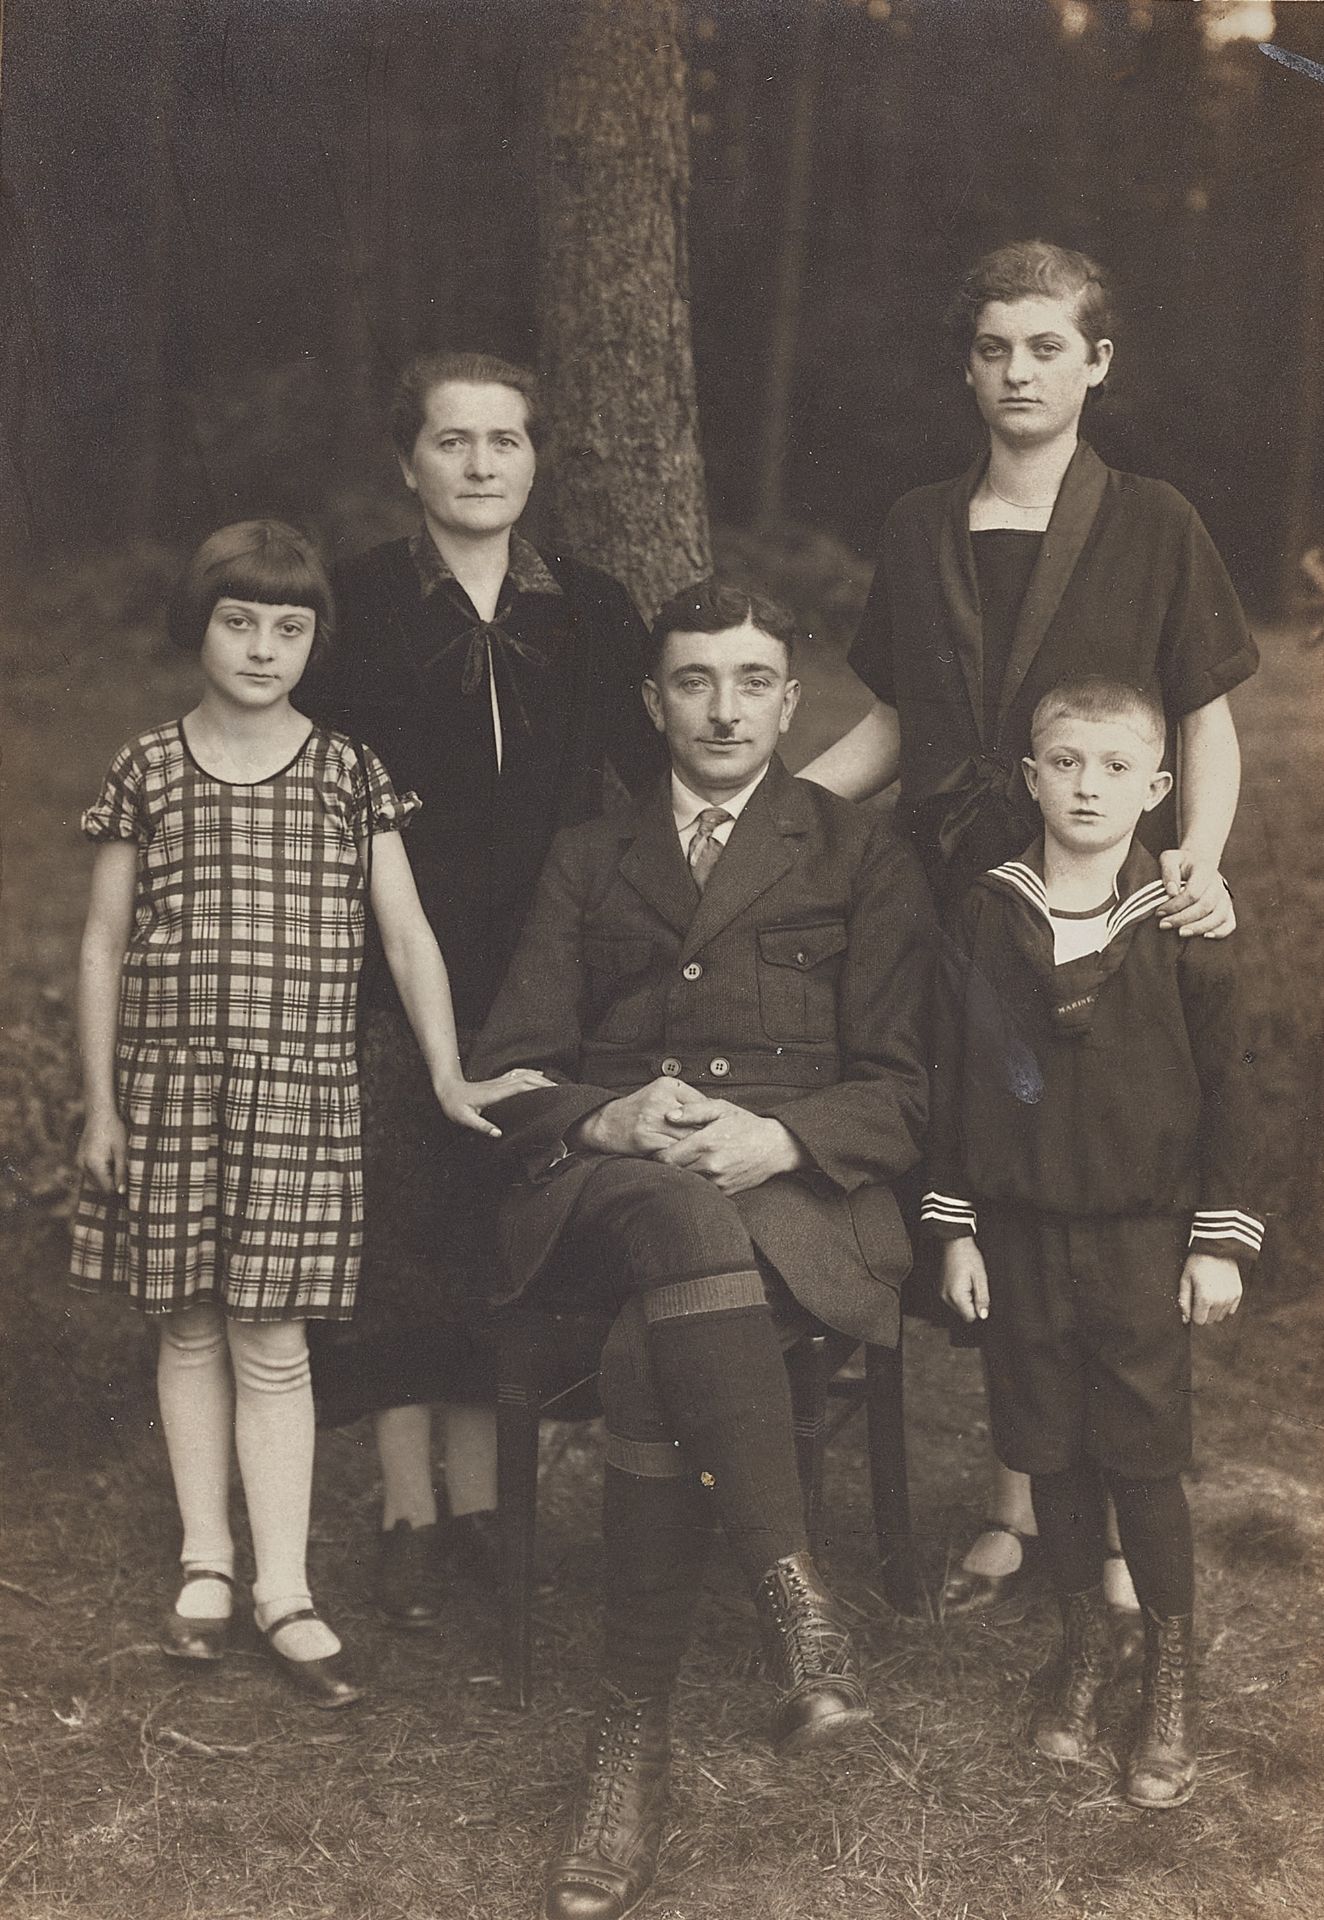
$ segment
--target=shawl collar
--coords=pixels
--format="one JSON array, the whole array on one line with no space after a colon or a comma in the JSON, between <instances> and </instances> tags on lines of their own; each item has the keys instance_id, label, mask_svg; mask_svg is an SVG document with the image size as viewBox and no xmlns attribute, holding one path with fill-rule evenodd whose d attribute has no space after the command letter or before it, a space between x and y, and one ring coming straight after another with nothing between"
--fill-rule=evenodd
<instances>
[{"instance_id":1,"label":"shawl collar","mask_svg":"<svg viewBox=\"0 0 1324 1920\"><path fill-rule=\"evenodd\" d=\"M1088 444L1081 440L1064 475L1020 613L999 700L999 734L1051 623L1093 525L1107 485L1108 468ZM939 535L938 572L978 737L988 751L997 744L984 738L982 616L969 520L970 501L989 464L986 452L952 486Z\"/></svg>"},{"instance_id":2,"label":"shawl collar","mask_svg":"<svg viewBox=\"0 0 1324 1920\"><path fill-rule=\"evenodd\" d=\"M764 778L735 823L722 857L717 861L702 896L698 896L679 843L672 806L669 772L637 807L637 828L618 865L621 876L683 936L682 960L700 950L791 869L796 855L792 842L809 831L811 799L774 754Z\"/></svg>"}]
</instances>

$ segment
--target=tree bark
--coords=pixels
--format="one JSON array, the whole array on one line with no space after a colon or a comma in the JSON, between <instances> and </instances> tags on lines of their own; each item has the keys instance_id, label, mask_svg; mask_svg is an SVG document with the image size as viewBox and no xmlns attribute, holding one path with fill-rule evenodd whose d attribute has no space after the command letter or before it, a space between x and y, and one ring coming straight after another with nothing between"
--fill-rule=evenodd
<instances>
[{"instance_id":1,"label":"tree bark","mask_svg":"<svg viewBox=\"0 0 1324 1920\"><path fill-rule=\"evenodd\" d=\"M554 440L545 500L552 540L624 580L647 618L670 593L710 571L710 545L691 343L686 225L689 183L688 119L678 0L578 0L547 89L539 186L542 359Z\"/></svg>"}]
</instances>

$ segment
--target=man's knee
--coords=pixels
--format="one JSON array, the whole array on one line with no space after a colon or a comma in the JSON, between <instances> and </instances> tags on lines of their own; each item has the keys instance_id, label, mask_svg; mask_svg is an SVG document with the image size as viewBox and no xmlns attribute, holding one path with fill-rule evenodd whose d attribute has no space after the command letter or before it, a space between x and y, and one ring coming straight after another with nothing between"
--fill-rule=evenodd
<instances>
[{"instance_id":1,"label":"man's knee","mask_svg":"<svg viewBox=\"0 0 1324 1920\"><path fill-rule=\"evenodd\" d=\"M633 1284L646 1286L753 1267L755 1258L747 1230L734 1203L705 1177L658 1162L623 1157L604 1160L583 1192L573 1225L576 1231L601 1259L627 1267Z\"/></svg>"}]
</instances>

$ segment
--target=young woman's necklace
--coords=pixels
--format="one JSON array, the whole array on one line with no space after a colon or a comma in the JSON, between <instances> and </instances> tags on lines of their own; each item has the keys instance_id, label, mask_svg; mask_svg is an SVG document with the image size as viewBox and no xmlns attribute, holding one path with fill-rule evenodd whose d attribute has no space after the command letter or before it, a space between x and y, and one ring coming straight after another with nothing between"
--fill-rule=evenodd
<instances>
[{"instance_id":1,"label":"young woman's necklace","mask_svg":"<svg viewBox=\"0 0 1324 1920\"><path fill-rule=\"evenodd\" d=\"M984 483L989 493L1002 504L1018 512L1035 513L1051 510L1055 504L1056 494L1050 501L1042 503L1024 503L1013 501L998 491L987 474L985 474Z\"/></svg>"}]
</instances>

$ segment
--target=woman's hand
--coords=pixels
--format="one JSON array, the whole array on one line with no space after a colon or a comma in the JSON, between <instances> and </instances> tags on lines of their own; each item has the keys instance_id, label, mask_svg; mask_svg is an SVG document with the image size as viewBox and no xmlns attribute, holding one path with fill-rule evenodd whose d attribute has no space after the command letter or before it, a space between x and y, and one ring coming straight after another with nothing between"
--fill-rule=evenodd
<instances>
[{"instance_id":1,"label":"woman's hand","mask_svg":"<svg viewBox=\"0 0 1324 1920\"><path fill-rule=\"evenodd\" d=\"M1236 917L1230 893L1215 862L1203 861L1179 847L1160 856L1160 871L1168 897L1157 910L1161 928L1175 928L1184 937L1224 938L1236 929Z\"/></svg>"},{"instance_id":2,"label":"woman's hand","mask_svg":"<svg viewBox=\"0 0 1324 1920\"><path fill-rule=\"evenodd\" d=\"M118 1113L111 1111L90 1114L83 1130L76 1157L77 1168L104 1194L123 1194L126 1190L127 1160L127 1130Z\"/></svg>"},{"instance_id":3,"label":"woman's hand","mask_svg":"<svg viewBox=\"0 0 1324 1920\"><path fill-rule=\"evenodd\" d=\"M495 1139L501 1137L501 1130L483 1117L483 1110L518 1093L554 1085L553 1081L537 1070L520 1068L510 1070L497 1078L471 1083L461 1079L440 1081L434 1084L434 1091L445 1115L451 1122Z\"/></svg>"}]
</instances>

